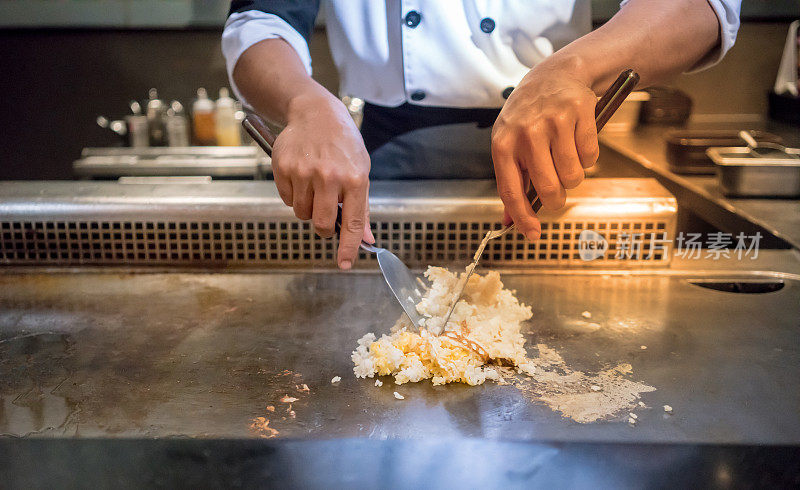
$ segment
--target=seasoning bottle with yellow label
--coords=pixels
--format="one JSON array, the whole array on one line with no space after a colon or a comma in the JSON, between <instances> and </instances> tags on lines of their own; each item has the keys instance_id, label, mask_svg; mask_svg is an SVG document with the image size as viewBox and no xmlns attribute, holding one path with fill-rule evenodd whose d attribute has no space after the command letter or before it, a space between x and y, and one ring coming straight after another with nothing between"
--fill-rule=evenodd
<instances>
[{"instance_id":1,"label":"seasoning bottle with yellow label","mask_svg":"<svg viewBox=\"0 0 800 490\"><path fill-rule=\"evenodd\" d=\"M212 146L216 144L215 113L214 103L208 98L206 90L200 87L197 91L198 97L193 104L192 109L192 123L194 144L200 146Z\"/></svg>"}]
</instances>

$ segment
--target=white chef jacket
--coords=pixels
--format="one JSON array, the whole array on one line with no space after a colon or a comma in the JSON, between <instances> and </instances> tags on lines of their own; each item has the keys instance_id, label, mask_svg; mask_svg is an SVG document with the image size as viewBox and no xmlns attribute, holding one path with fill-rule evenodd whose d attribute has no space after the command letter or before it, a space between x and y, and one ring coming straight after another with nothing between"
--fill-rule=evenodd
<instances>
[{"instance_id":1,"label":"white chef jacket","mask_svg":"<svg viewBox=\"0 0 800 490\"><path fill-rule=\"evenodd\" d=\"M329 44L340 76L340 94L358 97L377 105L394 107L406 102L427 106L477 108L500 108L512 89L532 67L556 50L591 30L590 0L385 0L323 0ZM232 73L238 59L247 48L265 39L282 38L295 50L311 75L311 60L306 39L281 17L259 10L231 13L226 23L222 39L222 47L232 88L239 99L246 103L234 83ZM721 28L721 44L692 70L705 68L718 62L734 44L739 25L740 0L708 0L719 20Z\"/></svg>"}]
</instances>

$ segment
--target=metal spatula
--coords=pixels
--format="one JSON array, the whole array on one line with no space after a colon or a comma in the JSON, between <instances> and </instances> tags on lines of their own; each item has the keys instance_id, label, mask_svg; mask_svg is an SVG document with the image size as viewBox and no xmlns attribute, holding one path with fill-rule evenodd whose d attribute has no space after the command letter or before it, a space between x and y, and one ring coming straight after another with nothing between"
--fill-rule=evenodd
<instances>
[{"instance_id":1,"label":"metal spatula","mask_svg":"<svg viewBox=\"0 0 800 490\"><path fill-rule=\"evenodd\" d=\"M421 279L414 275L409 269L399 258L389 251L362 241L360 245L362 249L375 254L382 273L390 289L407 315L415 325L420 326L424 318L416 311L416 306L422 299L424 284ZM241 124L250 135L268 155L272 156L272 148L277 137L268 127L265 121L255 113L249 112ZM342 221L341 206L340 206L335 225L337 234L341 231Z\"/></svg>"},{"instance_id":2,"label":"metal spatula","mask_svg":"<svg viewBox=\"0 0 800 490\"><path fill-rule=\"evenodd\" d=\"M639 76L634 71L629 69L621 73L611 86L598 101L595 108L596 126L599 132L633 89L639 81ZM446 326L465 288L469 278L474 271L489 240L503 236L515 228L513 223L501 229L488 232L480 244L473 258L473 262L468 267L457 283L455 288L457 292L448 308L448 312L442 324L442 330ZM541 201L529 181L526 196L531 204L533 210L536 214L541 209Z\"/></svg>"}]
</instances>

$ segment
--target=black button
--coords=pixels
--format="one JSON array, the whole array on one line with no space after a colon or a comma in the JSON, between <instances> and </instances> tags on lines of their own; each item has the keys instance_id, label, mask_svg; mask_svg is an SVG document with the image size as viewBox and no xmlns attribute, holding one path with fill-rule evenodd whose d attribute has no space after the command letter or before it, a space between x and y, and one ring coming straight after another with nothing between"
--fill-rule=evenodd
<instances>
[{"instance_id":1,"label":"black button","mask_svg":"<svg viewBox=\"0 0 800 490\"><path fill-rule=\"evenodd\" d=\"M405 17L404 21L407 27L414 28L420 24L422 16L419 12L413 10L409 11Z\"/></svg>"},{"instance_id":2,"label":"black button","mask_svg":"<svg viewBox=\"0 0 800 490\"><path fill-rule=\"evenodd\" d=\"M414 91L410 96L411 100L415 101L419 101L423 100L426 96L425 92L421 91Z\"/></svg>"},{"instance_id":3,"label":"black button","mask_svg":"<svg viewBox=\"0 0 800 490\"><path fill-rule=\"evenodd\" d=\"M480 29L485 33L491 33L495 28L495 21L492 19L487 17L487 18L482 19L480 23Z\"/></svg>"},{"instance_id":4,"label":"black button","mask_svg":"<svg viewBox=\"0 0 800 490\"><path fill-rule=\"evenodd\" d=\"M505 88L502 93L502 97L507 100L513 91L514 89L515 88L510 86L510 87Z\"/></svg>"}]
</instances>

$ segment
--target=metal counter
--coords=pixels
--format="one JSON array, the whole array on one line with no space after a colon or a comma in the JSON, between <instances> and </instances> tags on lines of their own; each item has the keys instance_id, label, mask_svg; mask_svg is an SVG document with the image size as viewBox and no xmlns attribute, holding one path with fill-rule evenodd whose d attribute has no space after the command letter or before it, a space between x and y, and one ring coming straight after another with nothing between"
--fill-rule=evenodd
<instances>
[{"instance_id":1,"label":"metal counter","mask_svg":"<svg viewBox=\"0 0 800 490\"><path fill-rule=\"evenodd\" d=\"M751 232L755 230L752 226L748 228L748 223L762 228L796 248L800 249L800 199L749 199L725 197L720 190L716 176L696 175L678 175L670 170L666 159L664 136L674 128L660 126L643 126L631 132L605 132L599 135L602 144L630 159L646 171L646 175L655 177L674 194L681 206L686 206L715 226L726 231ZM732 121L720 121L689 125L693 129L764 129L783 136L787 145L800 145L800 134L797 130L773 123L752 120ZM730 228L734 222L736 229Z\"/></svg>"},{"instance_id":2,"label":"metal counter","mask_svg":"<svg viewBox=\"0 0 800 490\"><path fill-rule=\"evenodd\" d=\"M341 273L314 267L276 268L214 268L145 261L136 269L86 260L79 265L37 259L28 265L7 262L0 270L0 472L10 486L252 486L272 483L290 487L524 486L569 481L577 485L640 486L681 483L686 486L791 484L800 478L797 455L800 442L800 257L796 250L761 250L757 260L696 260L673 257L669 267L566 267L558 262L546 268L497 261L504 282L535 314L523 329L531 357L542 343L557 351L572 368L593 374L625 362L633 367L627 378L653 387L632 410L639 418L631 425L627 409L597 422L581 424L550 408L536 396L536 382L519 376L514 384L432 386L429 381L399 386L383 377L383 386L353 376L350 354L362 334L387 332L401 312L374 265L362 260L363 270ZM116 238L98 219L113 215L118 223L146 220L182 223L180 219L220 221L222 235L234 209L267 225L279 218L301 228L261 182L200 186L177 198L173 186L146 186L116 194L108 192L126 186L85 182L78 185L3 184L4 241L23 244L26 254L38 251L28 244L59 240L59 229L42 231L25 223L80 223L76 232ZM442 218L442 209L458 209L457 215L492 227L500 206L486 182L463 186L406 184L399 195L376 185L374 217ZM632 180L616 186L591 178L573 198L597 188L628 195L638 184ZM556 224L575 210L545 218ZM382 228L384 240L394 240L390 226ZM180 235L164 237L163 243L180 243ZM439 201L425 200L434 185ZM674 216L674 200L668 197L669 216Z\"/></svg>"},{"instance_id":3,"label":"metal counter","mask_svg":"<svg viewBox=\"0 0 800 490\"><path fill-rule=\"evenodd\" d=\"M385 489L544 488L796 488L800 471L800 448L781 446L764 447L644 444L624 444L490 441L475 439L378 440L356 439L315 441L171 439L0 440L0 471L11 488L267 488L296 489L367 488Z\"/></svg>"},{"instance_id":4,"label":"metal counter","mask_svg":"<svg viewBox=\"0 0 800 490\"><path fill-rule=\"evenodd\" d=\"M521 385L433 386L428 382L396 386L386 377L382 388L353 376L350 355L357 339L367 332L386 332L401 312L379 275L373 272L134 273L123 271L7 271L0 276L0 433L7 436L44 437L151 437L252 438L265 435L251 425L258 416L268 418L277 438L480 438L524 441L743 444L800 444L800 336L798 330L800 283L795 252L762 252L760 259L744 264L734 260L703 273L704 263L677 263L674 270L600 271L560 269L505 273L502 278L535 313L524 331L532 356L540 343L556 349L572 367L594 373L623 362L633 366L630 378L657 388L641 397L647 408L637 408L638 424L629 425L626 412L600 422L581 424L563 417L529 395L523 378ZM711 290L691 283L699 280L777 284L780 290L759 294L740 294ZM768 269L771 264L783 264L783 272L749 272L741 268ZM589 310L600 329L587 328L582 311ZM670 416L661 407L667 403L675 409ZM280 401L287 395L298 399L287 404ZM394 390L404 394L405 400L394 399ZM330 378L339 375L343 381L333 385Z\"/></svg>"}]
</instances>

